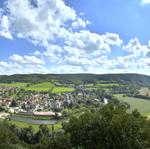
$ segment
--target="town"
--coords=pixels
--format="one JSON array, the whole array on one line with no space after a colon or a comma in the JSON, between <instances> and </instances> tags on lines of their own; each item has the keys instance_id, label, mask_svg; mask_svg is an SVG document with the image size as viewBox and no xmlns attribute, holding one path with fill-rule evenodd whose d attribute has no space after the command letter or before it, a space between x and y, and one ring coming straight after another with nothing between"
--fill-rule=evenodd
<instances>
[{"instance_id":1,"label":"town","mask_svg":"<svg viewBox=\"0 0 150 149\"><path fill-rule=\"evenodd\" d=\"M61 117L62 115L62 111L67 108L77 108L81 105L90 106L90 105L94 105L107 104L108 102L112 97L110 94L104 91L105 90L101 91L86 90L82 87L76 87L76 89L75 90L71 92L55 94L50 92L43 92L45 93L39 92L26 91L19 87L11 87L1 86L0 89L0 111L5 111L6 113L13 114L40 116L55 117ZM14 96L14 94L16 95L18 96Z\"/></svg>"}]
</instances>

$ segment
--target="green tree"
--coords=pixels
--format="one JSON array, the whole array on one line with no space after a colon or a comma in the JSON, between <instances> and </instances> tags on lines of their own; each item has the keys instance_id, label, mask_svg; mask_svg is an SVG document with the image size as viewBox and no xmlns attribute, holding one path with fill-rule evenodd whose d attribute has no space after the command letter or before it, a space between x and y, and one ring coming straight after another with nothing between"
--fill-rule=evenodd
<instances>
[{"instance_id":1,"label":"green tree","mask_svg":"<svg viewBox=\"0 0 150 149\"><path fill-rule=\"evenodd\" d=\"M40 125L39 128L39 130L35 135L34 139L36 143L39 143L42 138L45 137L49 137L50 136L49 127L48 129L47 125Z\"/></svg>"},{"instance_id":2,"label":"green tree","mask_svg":"<svg viewBox=\"0 0 150 149\"><path fill-rule=\"evenodd\" d=\"M117 106L113 106L110 104L106 106L105 106L101 109L95 111L95 112L91 111L85 112L85 113L78 117L72 117L69 122L64 128L66 133L70 134L71 143L75 148L80 147L84 149L144 149L150 147L149 145L150 139L150 128L149 126L150 122L143 117L136 111L135 111L131 114L130 114L126 112L127 108L122 104L121 104Z\"/></svg>"},{"instance_id":3,"label":"green tree","mask_svg":"<svg viewBox=\"0 0 150 149\"><path fill-rule=\"evenodd\" d=\"M50 138L46 137L42 138L39 146L40 146L41 149L43 148L46 149L71 149L72 147L70 140L70 136L67 134L62 133L60 134L55 135L55 136L54 138Z\"/></svg>"},{"instance_id":4,"label":"green tree","mask_svg":"<svg viewBox=\"0 0 150 149\"><path fill-rule=\"evenodd\" d=\"M33 133L33 129L31 126L27 128L22 128L19 134L18 135L20 140L28 144L33 144L34 134Z\"/></svg>"},{"instance_id":5,"label":"green tree","mask_svg":"<svg viewBox=\"0 0 150 149\"><path fill-rule=\"evenodd\" d=\"M19 142L19 140L17 136L9 129L9 125L5 122L1 123L0 124L0 149L1 147L5 148L5 146L9 146L11 144L18 144Z\"/></svg>"},{"instance_id":6,"label":"green tree","mask_svg":"<svg viewBox=\"0 0 150 149\"><path fill-rule=\"evenodd\" d=\"M9 106L13 107L17 107L18 106L18 102L17 104L16 100L12 100L11 105Z\"/></svg>"}]
</instances>

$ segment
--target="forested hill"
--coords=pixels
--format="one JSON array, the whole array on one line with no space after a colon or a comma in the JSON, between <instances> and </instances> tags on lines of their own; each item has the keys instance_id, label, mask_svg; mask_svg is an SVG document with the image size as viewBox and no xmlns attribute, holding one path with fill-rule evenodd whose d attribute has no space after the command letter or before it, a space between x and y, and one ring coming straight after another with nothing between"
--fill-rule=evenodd
<instances>
[{"instance_id":1,"label":"forested hill","mask_svg":"<svg viewBox=\"0 0 150 149\"><path fill-rule=\"evenodd\" d=\"M150 76L143 75L139 74L133 74L129 73L131 74L18 74L9 76L5 75L1 75L0 78L0 83L17 82L36 82L53 81L57 81L61 83L74 83L78 84L83 83L96 83L100 82L105 83L113 83L130 84L135 84L150 85Z\"/></svg>"}]
</instances>

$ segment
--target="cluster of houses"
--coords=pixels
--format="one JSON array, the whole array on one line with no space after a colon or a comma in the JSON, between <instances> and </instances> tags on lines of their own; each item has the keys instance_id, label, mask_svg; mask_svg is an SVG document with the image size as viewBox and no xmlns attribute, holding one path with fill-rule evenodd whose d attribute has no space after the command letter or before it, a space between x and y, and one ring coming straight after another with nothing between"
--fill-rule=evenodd
<instances>
[{"instance_id":1,"label":"cluster of houses","mask_svg":"<svg viewBox=\"0 0 150 149\"><path fill-rule=\"evenodd\" d=\"M15 87L14 87L0 86L0 99L2 97L6 98L10 96L10 95L18 92L19 90L19 88Z\"/></svg>"},{"instance_id":2,"label":"cluster of houses","mask_svg":"<svg viewBox=\"0 0 150 149\"><path fill-rule=\"evenodd\" d=\"M0 88L0 106L4 107L7 111L12 113L29 114L47 116L53 115L52 116L56 114L56 112L60 114L58 115L62 115L60 113L64 108L73 107L78 107L78 105L82 104L86 105L97 104L101 103L106 104L108 103L108 99L107 98L103 98L99 99L97 97L93 91L88 91L80 88L77 90L73 92L60 94L54 94L50 95L49 93L32 93L27 96L22 97L17 100L10 96L7 97L3 95L3 93L11 90L15 91L18 89L14 88Z\"/></svg>"}]
</instances>

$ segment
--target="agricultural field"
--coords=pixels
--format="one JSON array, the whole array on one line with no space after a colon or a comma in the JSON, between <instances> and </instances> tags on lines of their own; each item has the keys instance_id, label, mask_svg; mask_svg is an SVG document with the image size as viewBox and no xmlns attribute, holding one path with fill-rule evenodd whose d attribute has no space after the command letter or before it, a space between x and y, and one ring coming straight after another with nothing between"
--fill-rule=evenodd
<instances>
[{"instance_id":1,"label":"agricultural field","mask_svg":"<svg viewBox=\"0 0 150 149\"><path fill-rule=\"evenodd\" d=\"M0 83L0 86L3 87L24 87L29 83L16 82L12 83Z\"/></svg>"},{"instance_id":2,"label":"agricultural field","mask_svg":"<svg viewBox=\"0 0 150 149\"><path fill-rule=\"evenodd\" d=\"M70 92L74 90L74 88L72 88L61 86L55 86L53 83L49 82L45 82L33 84L23 83L19 82L15 82L13 83L0 83L0 87L21 87L25 89L27 91L33 91L42 92L46 92L50 90L52 90L53 93L59 93Z\"/></svg>"},{"instance_id":3,"label":"agricultural field","mask_svg":"<svg viewBox=\"0 0 150 149\"><path fill-rule=\"evenodd\" d=\"M85 87L88 88L100 88L98 87L109 88L115 86L126 86L126 85L115 83L109 83L111 84L107 83L107 84L100 83L96 84L86 84Z\"/></svg>"},{"instance_id":4,"label":"agricultural field","mask_svg":"<svg viewBox=\"0 0 150 149\"><path fill-rule=\"evenodd\" d=\"M127 97L128 96L124 97L123 98L123 94L116 94L115 97L119 98L117 99L124 102L128 102L126 103L130 104L130 111L129 109L130 112L135 109L136 109L144 115L146 115L144 116L150 115L150 100L143 99L141 98Z\"/></svg>"},{"instance_id":5,"label":"agricultural field","mask_svg":"<svg viewBox=\"0 0 150 149\"><path fill-rule=\"evenodd\" d=\"M54 87L54 85L52 83L48 82L42 82L44 83L33 84L29 85L31 86L25 87L25 90L36 91L48 91Z\"/></svg>"},{"instance_id":6,"label":"agricultural field","mask_svg":"<svg viewBox=\"0 0 150 149\"><path fill-rule=\"evenodd\" d=\"M104 88L106 90L110 89L114 87L125 87L129 85L115 83L99 83L97 84L88 84L84 85L87 90L96 90L100 88Z\"/></svg>"},{"instance_id":7,"label":"agricultural field","mask_svg":"<svg viewBox=\"0 0 150 149\"><path fill-rule=\"evenodd\" d=\"M25 88L25 90L36 91L38 91L43 92L41 91L45 92L51 90L52 90L52 93L59 93L70 92L74 90L73 88L66 87L60 86L62 87L58 87L53 84L50 82L42 82L44 83L33 84L28 87Z\"/></svg>"},{"instance_id":8,"label":"agricultural field","mask_svg":"<svg viewBox=\"0 0 150 149\"><path fill-rule=\"evenodd\" d=\"M64 87L54 87L52 91L54 93L58 93L71 92L75 89L74 88Z\"/></svg>"}]
</instances>

